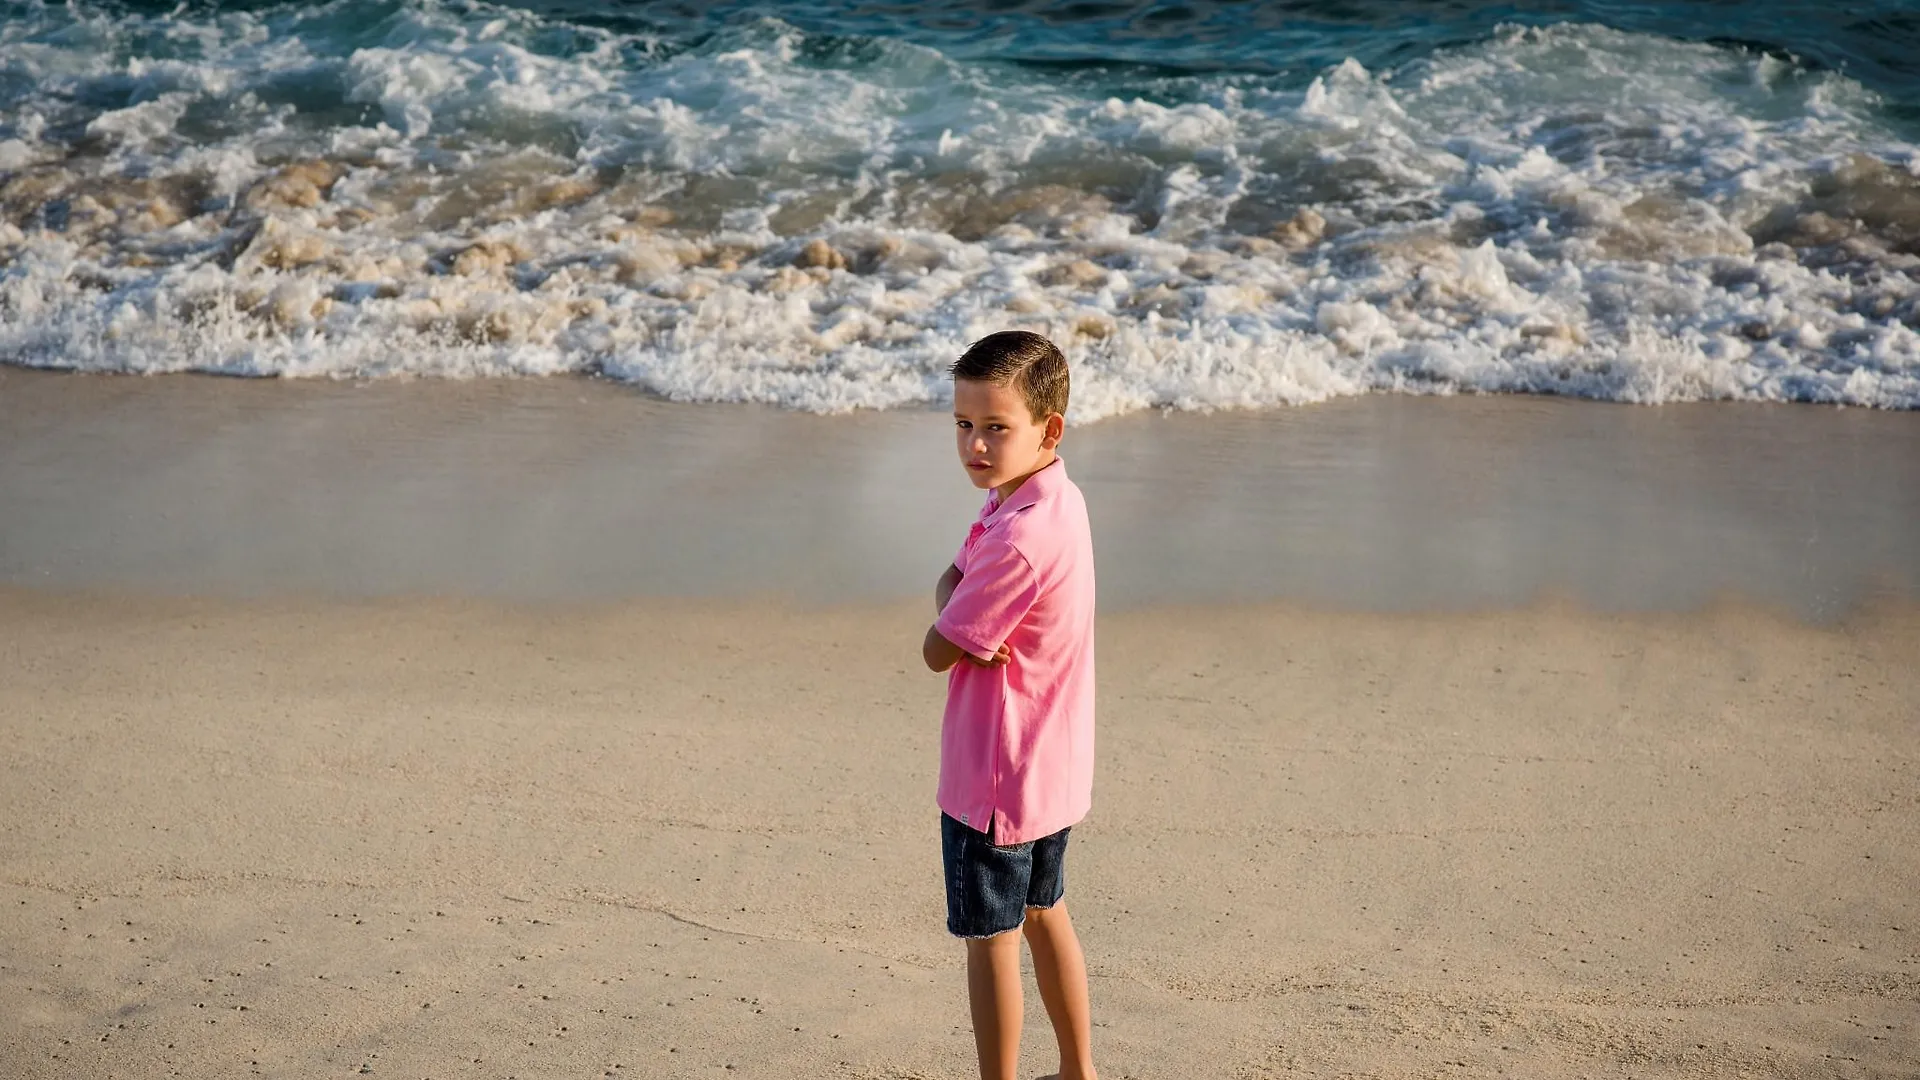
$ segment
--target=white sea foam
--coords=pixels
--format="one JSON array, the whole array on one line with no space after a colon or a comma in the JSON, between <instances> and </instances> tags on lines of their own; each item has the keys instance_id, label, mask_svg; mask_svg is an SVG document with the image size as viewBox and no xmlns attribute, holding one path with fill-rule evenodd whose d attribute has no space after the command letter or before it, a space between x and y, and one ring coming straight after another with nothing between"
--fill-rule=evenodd
<instances>
[{"instance_id":1,"label":"white sea foam","mask_svg":"<svg viewBox=\"0 0 1920 1080\"><path fill-rule=\"evenodd\" d=\"M1194 409L1299 403L1370 391L1563 393L1639 403L1716 398L1920 407L1920 154L1858 83L1749 53L1585 26L1517 29L1380 74L1348 60L1301 88L1244 76L1194 76L1113 89L882 41L855 55L822 50L780 23L758 22L702 49L667 55L650 42L478 4L415 3L359 20L352 0L315 7L146 19L46 8L0 32L0 359L83 370L354 377L595 372L683 400L763 402L826 411L940 400L945 366L970 339L1013 325L1049 332L1070 350L1079 420L1155 406Z\"/></svg>"}]
</instances>

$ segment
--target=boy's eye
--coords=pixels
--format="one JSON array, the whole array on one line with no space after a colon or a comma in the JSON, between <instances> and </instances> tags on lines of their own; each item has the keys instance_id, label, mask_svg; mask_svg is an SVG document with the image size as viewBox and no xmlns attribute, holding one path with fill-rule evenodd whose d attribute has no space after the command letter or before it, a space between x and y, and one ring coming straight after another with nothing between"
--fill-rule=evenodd
<instances>
[{"instance_id":1,"label":"boy's eye","mask_svg":"<svg viewBox=\"0 0 1920 1080\"><path fill-rule=\"evenodd\" d=\"M999 431L1004 430L1004 425L994 424L990 424L988 427L990 431Z\"/></svg>"}]
</instances>

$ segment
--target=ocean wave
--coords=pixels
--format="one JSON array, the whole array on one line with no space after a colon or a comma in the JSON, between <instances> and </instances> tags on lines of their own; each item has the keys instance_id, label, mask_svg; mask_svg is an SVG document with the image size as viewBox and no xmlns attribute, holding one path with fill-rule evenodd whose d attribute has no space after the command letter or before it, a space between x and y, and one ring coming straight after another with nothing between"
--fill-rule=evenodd
<instances>
[{"instance_id":1,"label":"ocean wave","mask_svg":"<svg viewBox=\"0 0 1920 1080\"><path fill-rule=\"evenodd\" d=\"M1378 391L1555 393L1631 402L1732 399L1920 407L1920 151L1867 87L1766 53L1579 25L1517 27L1377 73L1349 60L1300 85L1257 73L1087 78L951 56L899 40L823 37L757 18L688 47L481 3L337 1L239 12L140 16L85 7L10 6L0 42L0 360L72 370L356 378L593 373L687 401L754 401L821 412L942 401L945 366L971 339L1023 326L1054 335L1074 359L1076 420L1148 408L1260 407Z\"/></svg>"}]
</instances>

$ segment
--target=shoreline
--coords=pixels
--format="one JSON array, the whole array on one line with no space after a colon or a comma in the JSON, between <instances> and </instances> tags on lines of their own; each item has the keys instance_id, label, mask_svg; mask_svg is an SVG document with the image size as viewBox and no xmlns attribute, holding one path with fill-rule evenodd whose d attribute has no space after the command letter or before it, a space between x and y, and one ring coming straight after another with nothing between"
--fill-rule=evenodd
<instances>
[{"instance_id":1,"label":"shoreline","mask_svg":"<svg viewBox=\"0 0 1920 1080\"><path fill-rule=\"evenodd\" d=\"M577 379L352 384L187 377L108 379L0 368L0 559L0 585L230 597L443 595L560 602L651 597L786 597L801 603L884 603L924 593L979 501L951 463L943 418L930 411L811 415L750 406L672 404L617 385ZM1601 610L1689 610L1731 595L1829 621L1858 606L1920 597L1920 427L1903 414L1731 403L1646 407L1520 396L1421 398L1385 395L1269 412L1129 415L1070 430L1065 454L1094 514L1103 607L1118 610L1192 602L1283 602L1370 611L1518 608L1555 595Z\"/></svg>"}]
</instances>

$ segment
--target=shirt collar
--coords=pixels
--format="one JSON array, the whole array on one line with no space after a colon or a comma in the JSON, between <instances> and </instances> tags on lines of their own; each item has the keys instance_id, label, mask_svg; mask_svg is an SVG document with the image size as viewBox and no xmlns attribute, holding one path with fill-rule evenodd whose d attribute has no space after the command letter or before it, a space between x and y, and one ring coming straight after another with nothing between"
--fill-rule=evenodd
<instances>
[{"instance_id":1,"label":"shirt collar","mask_svg":"<svg viewBox=\"0 0 1920 1080\"><path fill-rule=\"evenodd\" d=\"M1055 460L1031 475L1004 501L1000 500L997 491L991 493L981 515L981 523L989 526L1034 505L1039 501L1057 491L1066 478L1064 460L1056 456Z\"/></svg>"}]
</instances>

